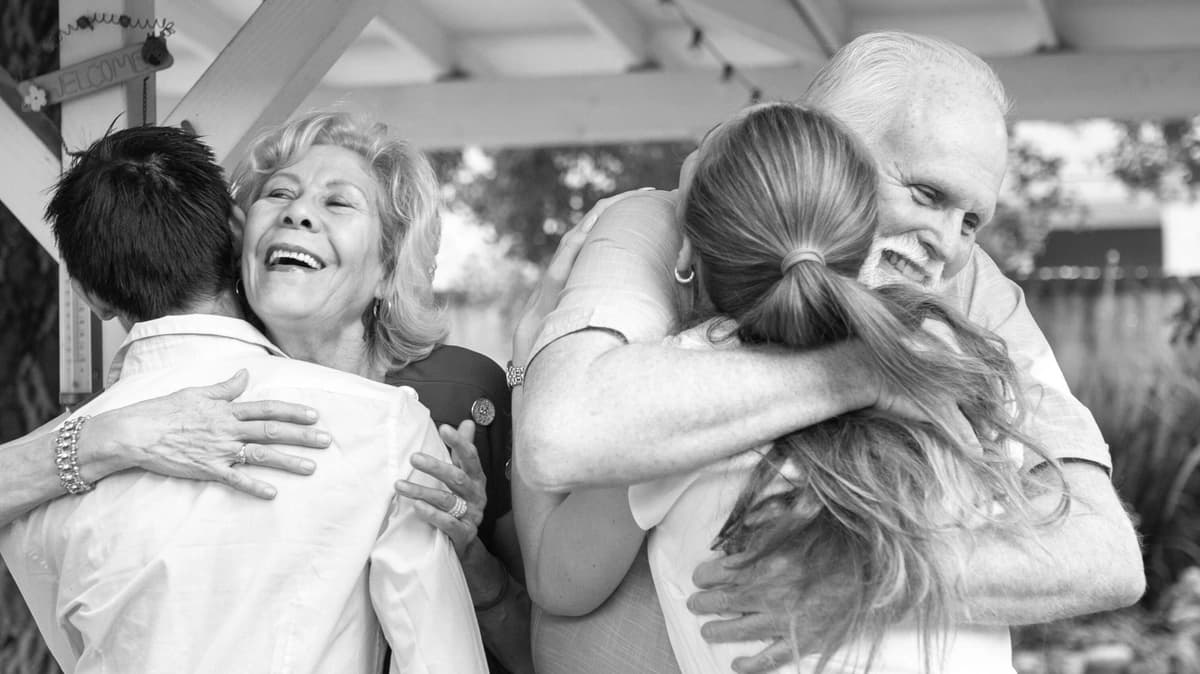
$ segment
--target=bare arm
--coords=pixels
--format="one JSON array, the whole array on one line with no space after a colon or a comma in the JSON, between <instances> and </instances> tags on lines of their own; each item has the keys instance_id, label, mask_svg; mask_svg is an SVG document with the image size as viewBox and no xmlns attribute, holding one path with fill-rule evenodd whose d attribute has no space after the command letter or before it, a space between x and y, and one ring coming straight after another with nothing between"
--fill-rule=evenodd
<instances>
[{"instance_id":1,"label":"bare arm","mask_svg":"<svg viewBox=\"0 0 1200 674\"><path fill-rule=\"evenodd\" d=\"M660 192L634 193L607 207L588 236L563 291L556 295L558 306L542 323L523 322L519 330L542 329L526 373L524 413L516 422L515 434L523 449L517 459L524 477L533 488L555 491L638 482L692 469L759 445L794 430L858 408L876 404L883 394L859 344L848 343L802 353L777 349L745 349L704 352L661 345L661 339L679 329L680 290L673 271L681 239L674 221L674 196ZM956 414L952 401L947 401L947 414Z\"/></svg>"},{"instance_id":2,"label":"bare arm","mask_svg":"<svg viewBox=\"0 0 1200 674\"><path fill-rule=\"evenodd\" d=\"M967 620L978 623L1012 625L1037 623L1128 606L1137 601L1146 589L1140 549L1134 528L1119 501L1106 472L1094 465L1070 462L1063 467L1071 492L1071 510L1065 521L1037 529L1034 537L1021 539L993 534L979 536L971 550L965 578L969 599ZM1049 491L1034 501L1048 510L1053 508L1058 496Z\"/></svg>"},{"instance_id":3,"label":"bare arm","mask_svg":"<svg viewBox=\"0 0 1200 674\"><path fill-rule=\"evenodd\" d=\"M654 344L625 344L614 334L594 329L573 333L550 344L537 356L526 375L525 412L518 422L518 438L526 449L518 458L528 481L537 488L558 491L597 485L630 484L698 467L770 441L789 432L877 402L879 389L856 343L850 342L800 353L771 349L743 349L705 352Z\"/></svg>"},{"instance_id":4,"label":"bare arm","mask_svg":"<svg viewBox=\"0 0 1200 674\"><path fill-rule=\"evenodd\" d=\"M578 490L566 495L537 490L524 480L518 463L513 475L514 514L525 563L527 585L534 603L553 614L573 616L584 615L596 609L608 598L628 572L645 535L630 513L626 487ZM514 394L514 408L519 409L520 394Z\"/></svg>"},{"instance_id":5,"label":"bare arm","mask_svg":"<svg viewBox=\"0 0 1200 674\"><path fill-rule=\"evenodd\" d=\"M243 372L226 381L210 386L185 389L175 393L97 415L83 425L77 444L81 477L92 483L114 473L134 467L173 477L218 481L261 498L273 498L275 491L269 483L252 479L230 465L244 442L249 463L307 475L315 468L311 460L284 454L277 445L323 448L329 444L329 437L311 425L316 421L315 410L277 401L231 403L245 389L249 377ZM32 509L67 493L60 483L54 460L56 429L65 415L22 437L0 446L0 527Z\"/></svg>"}]
</instances>

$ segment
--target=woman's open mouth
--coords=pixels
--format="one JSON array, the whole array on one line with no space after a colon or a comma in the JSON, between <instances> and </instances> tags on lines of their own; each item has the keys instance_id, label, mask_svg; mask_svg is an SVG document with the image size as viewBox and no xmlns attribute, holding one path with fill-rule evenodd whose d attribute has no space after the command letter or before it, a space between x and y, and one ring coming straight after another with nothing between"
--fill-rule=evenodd
<instances>
[{"instance_id":1,"label":"woman's open mouth","mask_svg":"<svg viewBox=\"0 0 1200 674\"><path fill-rule=\"evenodd\" d=\"M265 262L268 269L276 271L318 271L326 267L325 262L318 256L297 246L285 245L273 245L268 249Z\"/></svg>"}]
</instances>

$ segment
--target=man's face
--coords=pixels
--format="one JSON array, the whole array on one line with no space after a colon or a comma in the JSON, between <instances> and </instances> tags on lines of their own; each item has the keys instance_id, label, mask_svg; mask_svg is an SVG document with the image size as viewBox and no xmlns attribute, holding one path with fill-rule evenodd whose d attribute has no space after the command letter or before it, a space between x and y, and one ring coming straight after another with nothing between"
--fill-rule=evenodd
<instances>
[{"instance_id":1,"label":"man's face","mask_svg":"<svg viewBox=\"0 0 1200 674\"><path fill-rule=\"evenodd\" d=\"M921 86L932 94L899 111L891 126L866 140L878 166L879 237L864 268L863 281L872 284L909 280L931 288L960 272L968 260L978 230L992 219L1007 163L1007 134L1002 114L984 94L954 83L931 77Z\"/></svg>"}]
</instances>

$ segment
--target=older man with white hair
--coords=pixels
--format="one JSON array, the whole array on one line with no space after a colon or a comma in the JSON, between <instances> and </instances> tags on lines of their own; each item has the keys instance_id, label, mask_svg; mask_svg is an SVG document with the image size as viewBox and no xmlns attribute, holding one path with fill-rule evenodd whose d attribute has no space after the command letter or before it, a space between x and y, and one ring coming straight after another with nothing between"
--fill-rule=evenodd
<instances>
[{"instance_id":1,"label":"older man with white hair","mask_svg":"<svg viewBox=\"0 0 1200 674\"><path fill-rule=\"evenodd\" d=\"M1059 461L1069 489L1070 515L1026 541L978 533L961 576L971 602L965 622L998 626L1040 622L1132 604L1144 590L1144 577L1136 534L1111 484L1109 451L1089 411L1072 396L1046 340L1029 313L1022 293L975 243L976 233L992 219L1007 163L1006 96L995 73L975 55L949 42L903 33L864 35L842 48L809 87L803 100L836 116L862 137L877 163L880 243L866 273L935 287L970 319L1003 338L1018 369L1030 415L1025 429ZM808 353L748 348L710 352L688 351L661 345L661 338L679 328L679 285L691 280L674 221L674 195L653 192L627 197L609 207L594 228L555 311L547 317L528 358L517 433L518 515L542 524L566 498L624 499L624 488L597 490L589 488L629 484L689 470L743 451L839 414L876 404L904 408L904 401L883 390L854 342ZM701 612L754 614L706 625L705 635L713 640L777 639L767 650L734 663L740 671L760 671L790 657L785 621L763 613L759 600L727 587L693 596L692 608ZM642 639L654 639L653 597L643 572L629 575L601 614L639 621ZM556 652L555 636L569 635L571 649L587 650L595 625L585 622L543 630L540 649ZM837 605L835 586L814 598L804 617L814 620ZM713 563L697 574L701 583L720 583L720 563ZM1040 472L1045 464L1028 456L1025 469ZM1056 493L1033 497L1052 510ZM539 550L526 550L527 564L535 564ZM652 660L649 647L639 656L643 665ZM943 413L959 415L952 400ZM530 589L538 599L537 578Z\"/></svg>"}]
</instances>

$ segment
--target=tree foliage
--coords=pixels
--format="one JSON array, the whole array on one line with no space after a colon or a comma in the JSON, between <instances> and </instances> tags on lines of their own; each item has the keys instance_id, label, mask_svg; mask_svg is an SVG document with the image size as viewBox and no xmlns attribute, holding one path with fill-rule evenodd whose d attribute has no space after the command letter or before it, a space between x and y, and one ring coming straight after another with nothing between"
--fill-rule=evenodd
<instances>
[{"instance_id":1,"label":"tree foliage","mask_svg":"<svg viewBox=\"0 0 1200 674\"><path fill-rule=\"evenodd\" d=\"M1200 115L1188 118L1148 121L1118 122L1121 133L1117 146L1110 156L1113 175L1135 190L1151 193L1165 200L1192 198L1200 187Z\"/></svg>"},{"instance_id":2,"label":"tree foliage","mask_svg":"<svg viewBox=\"0 0 1200 674\"><path fill-rule=\"evenodd\" d=\"M492 223L500 233L513 235L514 253L537 263L544 263L555 250L560 236L600 198L645 186L672 189L677 185L679 167L683 159L696 145L688 142L631 144L507 149L485 152L487 166L481 170L470 166L467 155L461 152L434 154L433 161L442 183L450 187L453 200L465 206L481 221Z\"/></svg>"},{"instance_id":3,"label":"tree foliage","mask_svg":"<svg viewBox=\"0 0 1200 674\"><path fill-rule=\"evenodd\" d=\"M486 169L472 169L467 155L461 152L436 153L432 158L443 184L450 186L452 200L514 239L513 253L543 264L555 250L559 236L599 198L648 185L670 190L677 185L679 165L696 144L682 142L508 149L484 152ZM1006 270L1023 274L1031 270L1034 256L1040 252L1051 225L1078 212L1058 177L1062 159L1045 155L1029 142L1015 143L1010 154L1010 177L994 222L981 232L980 242Z\"/></svg>"}]
</instances>

